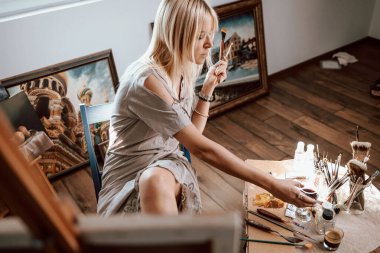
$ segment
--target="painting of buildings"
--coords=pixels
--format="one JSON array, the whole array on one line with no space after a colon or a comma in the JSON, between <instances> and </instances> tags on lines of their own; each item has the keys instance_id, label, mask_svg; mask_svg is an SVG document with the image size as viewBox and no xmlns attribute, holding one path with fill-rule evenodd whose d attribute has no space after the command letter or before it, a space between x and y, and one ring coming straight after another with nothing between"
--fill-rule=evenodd
<instances>
[{"instance_id":1,"label":"painting of buildings","mask_svg":"<svg viewBox=\"0 0 380 253\"><path fill-rule=\"evenodd\" d=\"M108 61L106 59L99 61L90 63L50 75L28 81L7 89L11 97L21 91L25 92L31 103L47 134L54 144L47 152L43 153L39 163L47 175L53 175L57 173L74 167L80 164L87 162L87 151L79 109L79 104L93 105L112 102L115 96L115 85L108 65ZM108 139L108 123L103 123L92 126L92 132L95 143L101 143Z\"/></svg>"},{"instance_id":2,"label":"painting of buildings","mask_svg":"<svg viewBox=\"0 0 380 253\"><path fill-rule=\"evenodd\" d=\"M211 106L216 106L237 98L243 93L245 93L260 86L259 80L258 59L255 30L255 21L253 13L254 12L248 11L238 15L220 19L219 27L228 30L224 42L226 50L233 42L228 58L228 77L223 83L219 84L215 90L215 100ZM220 44L222 37L220 32L217 32L214 38L213 47L211 51L212 60L215 64L219 58L219 54ZM206 69L204 69L197 82L196 87L196 91L199 91L206 75Z\"/></svg>"}]
</instances>

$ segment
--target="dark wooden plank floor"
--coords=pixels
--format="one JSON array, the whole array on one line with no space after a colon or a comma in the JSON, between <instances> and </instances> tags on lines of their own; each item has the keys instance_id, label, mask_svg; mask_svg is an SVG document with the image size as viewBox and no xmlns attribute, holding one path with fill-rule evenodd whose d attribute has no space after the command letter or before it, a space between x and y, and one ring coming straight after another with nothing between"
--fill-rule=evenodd
<instances>
[{"instance_id":1,"label":"dark wooden plank floor","mask_svg":"<svg viewBox=\"0 0 380 253\"><path fill-rule=\"evenodd\" d=\"M358 58L359 62L344 67L340 70L328 70L320 68L319 60L331 58L331 54L320 57L270 78L270 94L257 100L210 120L205 130L205 135L219 143L243 159L256 159L279 160L292 158L297 141L301 140L307 143L318 144L320 152L327 152L331 158L335 158L341 152L343 165L352 157L350 142L354 140L356 125L359 126L360 140L372 142L371 156L368 165L368 173L372 174L376 169L380 169L380 98L372 98L369 93L369 85L380 77L380 40L366 39L342 49ZM232 177L193 157L193 166L197 169L199 177L205 211L236 210L242 210L242 194L244 183L240 180ZM380 176L374 183L380 190Z\"/></svg>"}]
</instances>

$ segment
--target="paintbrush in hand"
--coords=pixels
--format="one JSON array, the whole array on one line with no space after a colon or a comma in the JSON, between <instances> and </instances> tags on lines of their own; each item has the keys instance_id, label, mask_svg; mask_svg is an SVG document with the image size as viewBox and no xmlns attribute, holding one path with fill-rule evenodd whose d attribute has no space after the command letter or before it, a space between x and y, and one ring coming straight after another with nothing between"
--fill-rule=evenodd
<instances>
[{"instance_id":1,"label":"paintbrush in hand","mask_svg":"<svg viewBox=\"0 0 380 253\"><path fill-rule=\"evenodd\" d=\"M227 60L228 62L228 57L232 47L233 43L232 41L229 46L225 57ZM217 83L220 83L220 78L219 76L216 80ZM217 72L218 68L214 71Z\"/></svg>"},{"instance_id":2,"label":"paintbrush in hand","mask_svg":"<svg viewBox=\"0 0 380 253\"><path fill-rule=\"evenodd\" d=\"M224 55L225 39L227 31L228 30L224 27L222 27L221 30L221 40L220 45L219 56L219 60L222 60Z\"/></svg>"}]
</instances>

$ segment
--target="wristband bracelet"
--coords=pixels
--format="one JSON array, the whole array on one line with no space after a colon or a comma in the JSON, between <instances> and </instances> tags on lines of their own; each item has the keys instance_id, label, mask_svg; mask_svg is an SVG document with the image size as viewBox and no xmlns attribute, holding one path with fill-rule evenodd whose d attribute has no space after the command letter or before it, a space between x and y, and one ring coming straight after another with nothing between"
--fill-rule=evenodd
<instances>
[{"instance_id":1,"label":"wristband bracelet","mask_svg":"<svg viewBox=\"0 0 380 253\"><path fill-rule=\"evenodd\" d=\"M194 112L195 113L203 117L208 118L209 116L210 115L203 114L198 111L195 109Z\"/></svg>"},{"instance_id":2,"label":"wristband bracelet","mask_svg":"<svg viewBox=\"0 0 380 253\"><path fill-rule=\"evenodd\" d=\"M209 96L207 95L203 95L200 91L198 94L199 99L206 102L212 102L216 99L215 98L213 95Z\"/></svg>"}]
</instances>

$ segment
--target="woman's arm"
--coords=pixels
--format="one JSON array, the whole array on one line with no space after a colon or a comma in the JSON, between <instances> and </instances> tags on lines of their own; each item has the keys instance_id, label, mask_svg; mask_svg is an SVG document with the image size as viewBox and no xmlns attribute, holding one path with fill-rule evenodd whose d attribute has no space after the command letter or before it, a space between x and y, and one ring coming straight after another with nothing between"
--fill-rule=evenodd
<instances>
[{"instance_id":1,"label":"woman's arm","mask_svg":"<svg viewBox=\"0 0 380 253\"><path fill-rule=\"evenodd\" d=\"M299 183L292 180L282 180L276 179L270 175L248 166L245 162L230 152L222 146L205 137L192 125L191 125L178 132L174 137L181 142L191 153L215 167L231 175L259 186L267 190L277 197L287 202L300 206L312 206L316 201L305 196L303 201L297 197L299 193L299 189L296 187Z\"/></svg>"},{"instance_id":2,"label":"woman's arm","mask_svg":"<svg viewBox=\"0 0 380 253\"><path fill-rule=\"evenodd\" d=\"M298 184L294 181L284 180L278 180L267 174L247 166L244 162L220 145L203 136L199 130L192 124L177 132L174 137L188 149L191 153L219 169L229 174L257 185L267 190L277 197L285 201L296 205L300 207L307 206L312 206L316 201L304 195L302 200L297 197L300 192L296 186ZM159 96L170 105L173 103L173 99L160 82L152 75L145 80L144 86Z\"/></svg>"}]
</instances>

